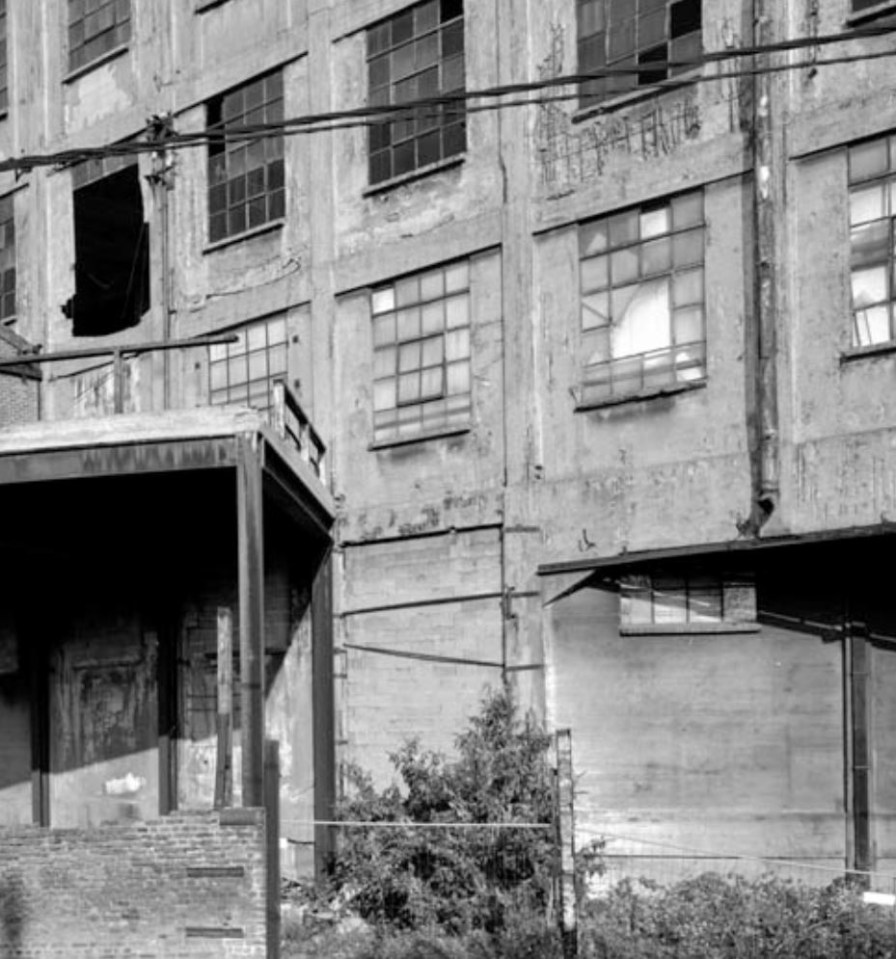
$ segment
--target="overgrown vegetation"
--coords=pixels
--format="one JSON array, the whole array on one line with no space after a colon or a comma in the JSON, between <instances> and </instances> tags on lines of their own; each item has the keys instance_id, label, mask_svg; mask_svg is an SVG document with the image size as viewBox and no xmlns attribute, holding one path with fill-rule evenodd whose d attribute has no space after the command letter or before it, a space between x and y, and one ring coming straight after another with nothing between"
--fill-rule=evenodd
<instances>
[{"instance_id":1,"label":"overgrown vegetation","mask_svg":"<svg viewBox=\"0 0 896 959\"><path fill-rule=\"evenodd\" d=\"M863 904L858 888L840 879L822 889L769 876L753 880L709 873L665 887L646 881L622 881L606 895L589 903L582 917L581 956L585 959L758 959L765 956L780 959L889 959L896 954L892 911Z\"/></svg>"},{"instance_id":2,"label":"overgrown vegetation","mask_svg":"<svg viewBox=\"0 0 896 959\"><path fill-rule=\"evenodd\" d=\"M356 768L350 771L352 793L339 810L339 819L382 824L364 828L344 827L334 870L336 888L348 892L359 915L372 923L403 929L436 928L454 937L478 930L494 935L506 928L510 915L544 915L551 895L555 845L552 824L552 783L547 761L550 738L529 720L520 720L508 689L488 694L479 713L470 719L469 728L456 738L457 758L449 761L443 755L422 749L412 740L390 758L401 783L378 791L366 773Z\"/></svg>"}]
</instances>

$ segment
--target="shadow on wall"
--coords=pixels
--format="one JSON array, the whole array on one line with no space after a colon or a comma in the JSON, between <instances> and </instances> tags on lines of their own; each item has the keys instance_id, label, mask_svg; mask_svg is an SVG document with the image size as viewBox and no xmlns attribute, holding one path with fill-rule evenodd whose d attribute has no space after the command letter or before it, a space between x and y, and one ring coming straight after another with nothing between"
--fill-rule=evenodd
<instances>
[{"instance_id":1,"label":"shadow on wall","mask_svg":"<svg viewBox=\"0 0 896 959\"><path fill-rule=\"evenodd\" d=\"M20 954L27 911L24 885L21 877L15 874L0 875L0 944L3 948L0 954L11 957Z\"/></svg>"}]
</instances>

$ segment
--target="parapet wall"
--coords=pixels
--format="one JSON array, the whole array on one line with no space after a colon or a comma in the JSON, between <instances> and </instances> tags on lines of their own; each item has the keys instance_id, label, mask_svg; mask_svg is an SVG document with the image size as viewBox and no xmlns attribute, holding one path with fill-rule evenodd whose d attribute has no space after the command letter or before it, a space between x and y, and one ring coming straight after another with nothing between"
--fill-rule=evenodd
<instances>
[{"instance_id":1,"label":"parapet wall","mask_svg":"<svg viewBox=\"0 0 896 959\"><path fill-rule=\"evenodd\" d=\"M0 837L0 955L13 959L57 959L62 956L84 959L238 957L266 958L266 894L265 817L261 809L234 809L222 811L172 815L153 821L86 829L1 828Z\"/></svg>"}]
</instances>

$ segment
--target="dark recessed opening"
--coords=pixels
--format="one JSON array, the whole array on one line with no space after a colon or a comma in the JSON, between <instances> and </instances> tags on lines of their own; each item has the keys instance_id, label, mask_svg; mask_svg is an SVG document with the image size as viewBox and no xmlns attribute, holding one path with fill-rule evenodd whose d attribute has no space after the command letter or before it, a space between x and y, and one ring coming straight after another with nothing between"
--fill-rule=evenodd
<instances>
[{"instance_id":1,"label":"dark recessed opening","mask_svg":"<svg viewBox=\"0 0 896 959\"><path fill-rule=\"evenodd\" d=\"M670 35L673 40L694 32L700 31L702 26L701 0L681 0L672 4L670 12Z\"/></svg>"},{"instance_id":2,"label":"dark recessed opening","mask_svg":"<svg viewBox=\"0 0 896 959\"><path fill-rule=\"evenodd\" d=\"M663 63L662 67L655 70L641 70L638 75L638 85L642 86L657 83L665 79L667 75L667 69L665 65L668 57L666 44L661 44L640 53L638 57L638 65L643 66L654 62Z\"/></svg>"},{"instance_id":3,"label":"dark recessed opening","mask_svg":"<svg viewBox=\"0 0 896 959\"><path fill-rule=\"evenodd\" d=\"M142 200L137 166L133 165L80 187L74 191L75 258L75 297L67 304L65 312L73 319L73 335L78 336L102 336L136 325L150 306L149 277L149 245L148 226L144 221Z\"/></svg>"}]
</instances>

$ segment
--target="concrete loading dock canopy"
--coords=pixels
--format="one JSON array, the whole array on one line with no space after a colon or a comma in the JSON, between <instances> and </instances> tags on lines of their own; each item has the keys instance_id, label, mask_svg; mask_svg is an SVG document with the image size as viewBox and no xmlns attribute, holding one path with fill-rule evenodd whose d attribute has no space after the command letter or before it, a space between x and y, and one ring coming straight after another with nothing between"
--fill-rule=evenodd
<instances>
[{"instance_id":1,"label":"concrete loading dock canopy","mask_svg":"<svg viewBox=\"0 0 896 959\"><path fill-rule=\"evenodd\" d=\"M307 698L325 696L329 683L312 682L314 672L330 669L327 557L333 508L315 462L308 462L255 411L225 407L34 424L0 430L0 563L5 587L0 616L0 823L81 826L154 817L177 808L210 808L214 781L215 727L214 646L203 645L203 627L221 606L234 610L235 802L262 805L266 697L271 698L297 623L305 622L315 664L304 672ZM328 704L315 701L311 723L283 751L304 770L283 770L312 782L316 805L328 802L333 778Z\"/></svg>"}]
</instances>

